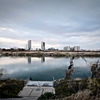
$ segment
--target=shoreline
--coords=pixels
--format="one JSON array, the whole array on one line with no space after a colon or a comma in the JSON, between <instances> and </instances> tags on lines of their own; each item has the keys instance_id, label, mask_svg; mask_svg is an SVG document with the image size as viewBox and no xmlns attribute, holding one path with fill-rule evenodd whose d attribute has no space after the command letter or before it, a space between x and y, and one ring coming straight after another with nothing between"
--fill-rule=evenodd
<instances>
[{"instance_id":1,"label":"shoreline","mask_svg":"<svg viewBox=\"0 0 100 100\"><path fill-rule=\"evenodd\" d=\"M54 97L54 99L53 100L61 100L63 99L70 100L68 99L73 100L80 100L82 96L84 99L82 100L86 100L87 96L88 98L88 100L91 100L92 98L96 98L92 100L99 100L100 98L99 92L97 91L100 91L100 78L92 78L94 79L88 78L84 79L72 80L68 80L61 78L59 80L55 80L54 85L55 90L56 94L53 95ZM22 96L18 96L18 95L20 92L24 87L24 80L12 79L8 79L4 80L0 80L0 85L1 91L0 91L2 94L0 97L1 98L25 98ZM37 99L40 100L45 100L45 98L41 98L41 96ZM52 100L51 97L49 100ZM45 95L44 93L43 95ZM52 94L51 96L52 98ZM27 99L29 99L28 97Z\"/></svg>"},{"instance_id":2,"label":"shoreline","mask_svg":"<svg viewBox=\"0 0 100 100\"><path fill-rule=\"evenodd\" d=\"M92 52L88 51L88 52L79 51L75 52L77 51L72 52L68 51L34 51L30 50L32 51L2 51L0 54L1 58L3 56L13 56L26 57L69 57L73 55L78 55L76 54L81 55L83 55L85 57L100 57L100 52L96 51L90 51Z\"/></svg>"}]
</instances>

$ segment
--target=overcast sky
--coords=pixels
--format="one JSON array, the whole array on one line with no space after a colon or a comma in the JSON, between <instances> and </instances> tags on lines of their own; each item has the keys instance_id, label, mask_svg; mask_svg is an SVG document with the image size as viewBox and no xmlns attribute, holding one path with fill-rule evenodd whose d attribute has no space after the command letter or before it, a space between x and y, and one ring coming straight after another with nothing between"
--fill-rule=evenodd
<instances>
[{"instance_id":1,"label":"overcast sky","mask_svg":"<svg viewBox=\"0 0 100 100\"><path fill-rule=\"evenodd\" d=\"M46 48L52 47L60 49L63 49L64 46L71 46L71 47L75 46L79 46L83 49L100 49L100 0L0 0L0 47L4 48L19 47L24 47L25 49L28 40L32 40L32 47L33 49L42 47L41 46L41 41L44 41L46 44Z\"/></svg>"}]
</instances>

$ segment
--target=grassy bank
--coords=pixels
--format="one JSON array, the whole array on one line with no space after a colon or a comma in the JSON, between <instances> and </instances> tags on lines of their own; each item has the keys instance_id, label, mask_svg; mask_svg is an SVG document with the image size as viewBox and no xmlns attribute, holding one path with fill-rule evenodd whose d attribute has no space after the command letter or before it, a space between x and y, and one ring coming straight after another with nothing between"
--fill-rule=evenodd
<instances>
[{"instance_id":1,"label":"grassy bank","mask_svg":"<svg viewBox=\"0 0 100 100\"><path fill-rule=\"evenodd\" d=\"M81 80L76 80L72 81L70 80L66 80L62 79L64 80L59 80L55 82L56 99L59 100L92 100L93 97L93 100L100 100L100 79L97 79L93 78L95 79L87 78L89 79ZM84 99L81 99L82 98Z\"/></svg>"},{"instance_id":2,"label":"grassy bank","mask_svg":"<svg viewBox=\"0 0 100 100\"><path fill-rule=\"evenodd\" d=\"M79 80L70 80L60 79L55 81L54 84L56 94L54 95L50 93L46 93L39 98L38 100L47 100L46 98L50 98L49 100L100 100L100 79L98 78L99 79L93 78L95 79L87 78L89 79ZM22 90L22 89L24 85L24 81L22 80L7 79L5 80L0 80L0 98L18 98L18 96L17 96L20 90Z\"/></svg>"},{"instance_id":3,"label":"grassy bank","mask_svg":"<svg viewBox=\"0 0 100 100\"><path fill-rule=\"evenodd\" d=\"M18 56L23 57L27 56L34 57L43 57L41 56L48 57L69 57L76 54L83 55L85 56L83 57L100 57L100 52L74 52L60 51L48 51L50 52L44 51L25 51L19 52L21 51L16 52L6 51L5 52L1 52L2 56Z\"/></svg>"},{"instance_id":4,"label":"grassy bank","mask_svg":"<svg viewBox=\"0 0 100 100\"><path fill-rule=\"evenodd\" d=\"M54 84L56 94L53 94L49 92L42 95L37 99L39 100L100 100L100 79L98 78L90 79L92 78L84 79L85 80L77 78L76 80L72 80L60 79L55 81Z\"/></svg>"},{"instance_id":5,"label":"grassy bank","mask_svg":"<svg viewBox=\"0 0 100 100\"><path fill-rule=\"evenodd\" d=\"M18 98L18 94L21 89L22 89L24 85L24 81L22 80L6 79L4 80L0 80L0 98Z\"/></svg>"}]
</instances>

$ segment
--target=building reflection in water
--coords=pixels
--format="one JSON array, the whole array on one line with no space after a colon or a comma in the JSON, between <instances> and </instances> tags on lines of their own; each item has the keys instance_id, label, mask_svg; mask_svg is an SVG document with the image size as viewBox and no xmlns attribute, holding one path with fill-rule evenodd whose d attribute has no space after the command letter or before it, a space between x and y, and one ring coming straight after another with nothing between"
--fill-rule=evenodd
<instances>
[{"instance_id":1,"label":"building reflection in water","mask_svg":"<svg viewBox=\"0 0 100 100\"><path fill-rule=\"evenodd\" d=\"M45 57L43 57L45 56L41 57L41 61L42 63L45 62Z\"/></svg>"},{"instance_id":2,"label":"building reflection in water","mask_svg":"<svg viewBox=\"0 0 100 100\"><path fill-rule=\"evenodd\" d=\"M28 64L31 64L31 57L28 57L27 61L28 59Z\"/></svg>"}]
</instances>

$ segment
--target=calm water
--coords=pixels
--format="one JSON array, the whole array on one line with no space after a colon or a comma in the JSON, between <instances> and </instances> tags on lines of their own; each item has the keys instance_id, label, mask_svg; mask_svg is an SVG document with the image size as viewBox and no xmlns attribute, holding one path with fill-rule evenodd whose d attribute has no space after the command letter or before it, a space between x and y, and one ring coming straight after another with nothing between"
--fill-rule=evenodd
<instances>
[{"instance_id":1,"label":"calm water","mask_svg":"<svg viewBox=\"0 0 100 100\"><path fill-rule=\"evenodd\" d=\"M41 81L46 80L44 81L48 80L52 80L52 77L56 78L54 79L64 78L65 70L66 69L68 68L70 60L70 58L55 58L47 57L43 58L45 57L40 58L34 57L28 57L30 58L26 57L27 58L23 57L24 58L16 57L1 57L0 60L0 69L2 68L6 69L7 72L6 73L2 78L10 78L25 79L29 76L31 76L33 80ZM99 59L100 59L100 57L98 58L94 57L95 58L84 58L87 60L87 64L82 58L76 59L74 61L74 72L72 74L72 78L80 77L81 78L85 78L89 76L91 76L90 71L90 65L94 62L95 62Z\"/></svg>"}]
</instances>

